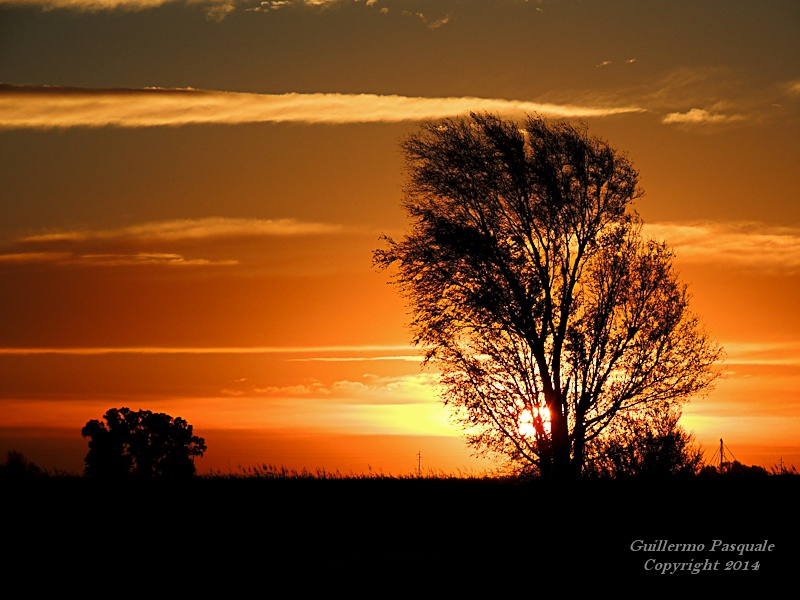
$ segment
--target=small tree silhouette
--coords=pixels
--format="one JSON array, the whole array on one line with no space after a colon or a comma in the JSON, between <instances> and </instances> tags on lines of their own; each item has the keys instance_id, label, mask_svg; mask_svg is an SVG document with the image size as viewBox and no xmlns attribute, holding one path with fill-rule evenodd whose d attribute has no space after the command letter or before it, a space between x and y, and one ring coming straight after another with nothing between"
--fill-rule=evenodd
<instances>
[{"instance_id":1,"label":"small tree silhouette","mask_svg":"<svg viewBox=\"0 0 800 600\"><path fill-rule=\"evenodd\" d=\"M603 435L589 444L590 452L586 466L587 475L620 478L632 477L652 479L693 476L699 474L703 467L703 452L696 444L693 436L678 424L681 414L679 409L661 406L641 410L618 416L617 420Z\"/></svg>"},{"instance_id":2,"label":"small tree silhouette","mask_svg":"<svg viewBox=\"0 0 800 600\"><path fill-rule=\"evenodd\" d=\"M4 464L0 464L0 479L20 480L25 479L29 479L41 476L43 474L41 469L35 464L29 461L22 453L15 450L9 450Z\"/></svg>"},{"instance_id":3,"label":"small tree silhouette","mask_svg":"<svg viewBox=\"0 0 800 600\"><path fill-rule=\"evenodd\" d=\"M83 437L89 437L89 451L85 458L85 475L105 479L184 479L192 477L195 473L194 457L203 455L207 447L203 438L193 435L193 427L180 417L174 418L166 414L143 410L135 411L124 407L109 409L104 415L105 422L98 420L89 420L81 431Z\"/></svg>"}]
</instances>

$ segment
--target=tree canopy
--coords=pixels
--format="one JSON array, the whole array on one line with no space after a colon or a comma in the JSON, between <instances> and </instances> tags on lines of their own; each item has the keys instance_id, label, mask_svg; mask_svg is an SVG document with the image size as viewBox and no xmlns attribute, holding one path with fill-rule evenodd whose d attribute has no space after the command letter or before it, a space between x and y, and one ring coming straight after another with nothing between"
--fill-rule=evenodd
<instances>
[{"instance_id":1,"label":"tree canopy","mask_svg":"<svg viewBox=\"0 0 800 600\"><path fill-rule=\"evenodd\" d=\"M193 427L181 418L145 410L133 411L126 407L109 409L103 416L104 420L89 420L81 431L83 438L90 438L89 451L85 458L85 475L93 477L107 479L184 479L195 475L194 457L203 455L207 448L203 438L193 435Z\"/></svg>"},{"instance_id":2,"label":"tree canopy","mask_svg":"<svg viewBox=\"0 0 800 600\"><path fill-rule=\"evenodd\" d=\"M427 123L401 143L408 167L403 205L411 219L411 229L399 242L385 237L387 246L374 252L376 265L395 268L392 276L407 298L412 312L413 342L425 349L425 360L440 370L444 404L451 406L476 450L502 453L515 464L555 478L575 476L583 470L587 444L607 433L617 417L644 405L661 411L709 388L718 374L714 367L722 348L710 341L689 306L689 295L673 266L673 253L665 243L643 237L641 220L631 205L642 195L636 171L628 159L584 128L531 116L522 124L475 112L468 117Z\"/></svg>"}]
</instances>

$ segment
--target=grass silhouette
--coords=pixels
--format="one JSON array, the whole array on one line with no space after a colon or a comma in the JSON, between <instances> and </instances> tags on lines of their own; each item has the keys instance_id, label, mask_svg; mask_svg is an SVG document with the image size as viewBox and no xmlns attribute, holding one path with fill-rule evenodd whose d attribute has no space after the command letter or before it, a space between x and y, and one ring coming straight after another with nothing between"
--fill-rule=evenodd
<instances>
[{"instance_id":1,"label":"grass silhouette","mask_svg":"<svg viewBox=\"0 0 800 600\"><path fill-rule=\"evenodd\" d=\"M255 581L263 585L265 574L284 575L298 568L310 573L334 571L356 586L359 572L398 578L407 568L422 569L436 578L505 575L495 583L498 592L521 581L514 574L554 572L568 564L577 577L632 585L642 579L662 586L668 581L696 582L689 574L664 575L643 569L645 560L713 560L759 563L759 570L703 573L721 582L757 581L764 591L793 570L800 530L795 514L800 495L800 476L790 470L757 477L717 476L662 480L586 480L560 485L512 477L426 471L419 474L343 473L263 464L228 473L207 473L186 481L135 481L106 483L75 475L49 474L17 481L0 481L6 522L5 547L13 550L6 562L7 574L35 567L55 581L73 581L76 573L90 573L92 581L111 583L130 568L125 584L144 590L163 583L158 573L183 580L174 592L185 593L184 585L202 587L213 580L226 586ZM634 540L705 544L705 551L693 554L632 552ZM713 540L735 543L775 543L774 551L743 555L707 551Z\"/></svg>"}]
</instances>

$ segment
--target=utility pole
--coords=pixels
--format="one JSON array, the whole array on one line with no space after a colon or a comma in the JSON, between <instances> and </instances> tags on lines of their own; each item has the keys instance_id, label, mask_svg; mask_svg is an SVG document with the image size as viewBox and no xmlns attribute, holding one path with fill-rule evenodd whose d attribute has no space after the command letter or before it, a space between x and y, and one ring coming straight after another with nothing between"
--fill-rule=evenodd
<instances>
[{"instance_id":1,"label":"utility pole","mask_svg":"<svg viewBox=\"0 0 800 600\"><path fill-rule=\"evenodd\" d=\"M715 450L714 454L710 460L710 465L713 465L717 459L717 455L719 456L718 461L718 471L721 473L728 472L731 468L737 462L735 457L729 448L727 449L727 453L730 457L726 456L726 447L721 437L718 450Z\"/></svg>"},{"instance_id":2,"label":"utility pole","mask_svg":"<svg viewBox=\"0 0 800 600\"><path fill-rule=\"evenodd\" d=\"M418 478L421 477L421 451L418 451L417 457L418 459L418 472L417 474Z\"/></svg>"}]
</instances>

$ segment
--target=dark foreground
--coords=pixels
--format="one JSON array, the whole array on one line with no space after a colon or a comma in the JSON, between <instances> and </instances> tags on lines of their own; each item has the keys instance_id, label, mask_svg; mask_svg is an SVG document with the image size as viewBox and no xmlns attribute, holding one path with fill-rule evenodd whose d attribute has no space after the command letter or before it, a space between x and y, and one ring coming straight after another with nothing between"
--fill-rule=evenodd
<instances>
[{"instance_id":1,"label":"dark foreground","mask_svg":"<svg viewBox=\"0 0 800 600\"><path fill-rule=\"evenodd\" d=\"M754 480L700 479L682 482L585 482L569 486L476 480L396 479L196 479L186 484L106 485L79 478L47 478L21 483L1 482L5 581L18 575L38 586L113 591L203 591L208 585L246 586L256 583L275 591L275 582L288 573L305 572L292 586L316 585L325 576L330 586L356 589L360 583L381 576L388 586L434 585L526 589L532 593L547 581L559 580L567 597L582 586L643 591L669 586L756 586L764 593L797 576L800 542L797 509L800 498L800 477L772 477ZM642 580L657 587L635 588ZM668 544L694 544L677 549Z\"/></svg>"}]
</instances>

